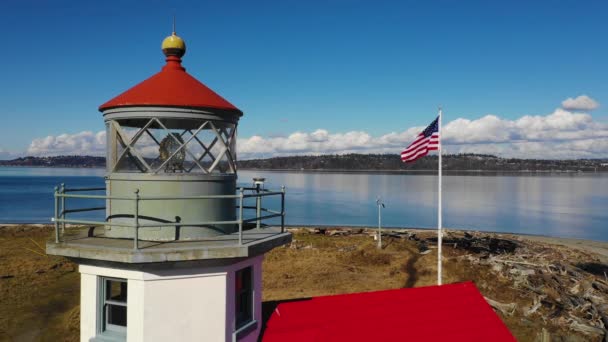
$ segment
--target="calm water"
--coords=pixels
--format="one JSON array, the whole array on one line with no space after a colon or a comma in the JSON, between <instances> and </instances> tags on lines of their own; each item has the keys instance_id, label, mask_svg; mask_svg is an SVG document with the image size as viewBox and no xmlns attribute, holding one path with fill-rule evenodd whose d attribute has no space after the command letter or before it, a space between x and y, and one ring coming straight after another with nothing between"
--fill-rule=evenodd
<instances>
[{"instance_id":1,"label":"calm water","mask_svg":"<svg viewBox=\"0 0 608 342\"><path fill-rule=\"evenodd\" d=\"M572 237L608 241L608 174L575 174L571 175L498 175L444 176L444 227ZM382 196L386 205L383 214L383 225L397 227L436 227L437 177L428 175L392 175L239 171L240 185L248 186L254 176L267 177L267 188L279 188L281 184L287 187L286 210L286 224L329 225L362 225L373 226L377 224L376 196ZM104 187L103 170L80 169L0 168L0 222L49 222L53 209L52 189L62 181L70 187ZM78 207L83 203L72 202L69 208ZM278 203L267 203L271 206Z\"/></svg>"}]
</instances>

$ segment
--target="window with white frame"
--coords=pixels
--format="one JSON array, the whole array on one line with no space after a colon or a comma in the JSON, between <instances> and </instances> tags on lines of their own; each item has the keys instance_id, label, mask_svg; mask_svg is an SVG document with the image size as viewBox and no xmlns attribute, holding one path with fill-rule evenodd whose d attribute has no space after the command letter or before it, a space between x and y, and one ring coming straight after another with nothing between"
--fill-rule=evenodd
<instances>
[{"instance_id":1,"label":"window with white frame","mask_svg":"<svg viewBox=\"0 0 608 342\"><path fill-rule=\"evenodd\" d=\"M126 333L127 321L127 279L109 278L102 277L100 280L100 306L99 310L100 332L103 333L122 335Z\"/></svg>"},{"instance_id":2,"label":"window with white frame","mask_svg":"<svg viewBox=\"0 0 608 342\"><path fill-rule=\"evenodd\" d=\"M253 276L252 267L247 267L236 272L235 277L235 312L236 328L237 330L253 320Z\"/></svg>"}]
</instances>

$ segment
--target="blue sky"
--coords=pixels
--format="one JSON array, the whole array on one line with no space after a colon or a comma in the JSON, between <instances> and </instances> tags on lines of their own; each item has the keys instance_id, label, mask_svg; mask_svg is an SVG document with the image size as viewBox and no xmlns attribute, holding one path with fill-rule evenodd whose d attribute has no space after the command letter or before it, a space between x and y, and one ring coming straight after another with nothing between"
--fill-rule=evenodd
<instances>
[{"instance_id":1,"label":"blue sky","mask_svg":"<svg viewBox=\"0 0 608 342\"><path fill-rule=\"evenodd\" d=\"M439 104L444 107L444 123L460 119L475 121L491 114L512 123L527 115L548 117L568 98L586 94L600 106L593 111L585 110L586 129L604 129L608 119L608 78L607 1L269 1L92 1L4 1L0 2L0 27L4 47L0 56L0 116L0 158L28 154L28 147L35 139L103 130L103 120L97 106L160 70L164 62L159 43L170 33L173 12L177 17L177 30L189 47L183 63L189 72L245 112L239 127L240 138L245 141L257 135L265 139L286 138L298 131L310 135L320 129L331 136L362 132L379 139L393 132L400 134L431 122ZM325 152L321 145L311 152ZM608 156L608 147L600 152Z\"/></svg>"}]
</instances>

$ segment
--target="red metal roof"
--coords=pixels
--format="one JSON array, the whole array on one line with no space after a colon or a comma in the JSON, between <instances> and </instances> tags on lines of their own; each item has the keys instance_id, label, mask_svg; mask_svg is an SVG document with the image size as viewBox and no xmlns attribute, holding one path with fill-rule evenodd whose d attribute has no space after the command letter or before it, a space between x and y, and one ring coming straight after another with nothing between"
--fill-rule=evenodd
<instances>
[{"instance_id":1,"label":"red metal roof","mask_svg":"<svg viewBox=\"0 0 608 342\"><path fill-rule=\"evenodd\" d=\"M166 60L167 64L163 67L161 71L100 106L98 110L103 111L110 108L132 106L155 106L178 107L209 109L217 109L236 112L237 114L242 115L241 111L212 90L187 73L181 65L181 59L176 56L168 56Z\"/></svg>"},{"instance_id":2,"label":"red metal roof","mask_svg":"<svg viewBox=\"0 0 608 342\"><path fill-rule=\"evenodd\" d=\"M507 341L511 342L516 341L504 324L488 304L472 282L455 284L351 294L321 297L279 304L268 321L263 337L263 342L286 341L294 342L301 341Z\"/></svg>"}]
</instances>

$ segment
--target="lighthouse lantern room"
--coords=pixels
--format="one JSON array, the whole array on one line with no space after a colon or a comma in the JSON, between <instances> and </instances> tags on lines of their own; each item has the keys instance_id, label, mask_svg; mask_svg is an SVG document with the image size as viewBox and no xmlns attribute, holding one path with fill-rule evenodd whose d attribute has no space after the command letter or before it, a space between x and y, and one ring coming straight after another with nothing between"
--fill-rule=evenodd
<instances>
[{"instance_id":1,"label":"lighthouse lantern room","mask_svg":"<svg viewBox=\"0 0 608 342\"><path fill-rule=\"evenodd\" d=\"M79 263L81 278L81 341L257 341L261 326L261 268L264 253L291 241L291 234L284 230L285 188L273 191L255 182L253 187L237 187L236 135L238 122L243 112L187 73L180 61L186 51L185 42L174 33L161 43L167 64L158 73L100 106L105 121L107 142L105 188L72 188L63 184L55 189L55 236L47 245L47 253L65 256Z\"/></svg>"}]
</instances>

